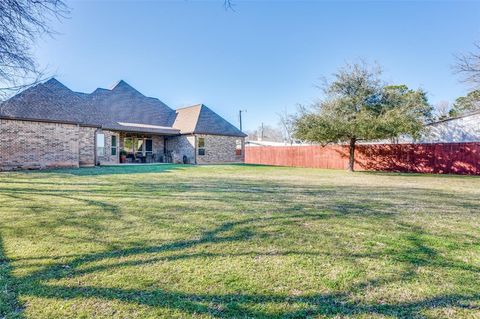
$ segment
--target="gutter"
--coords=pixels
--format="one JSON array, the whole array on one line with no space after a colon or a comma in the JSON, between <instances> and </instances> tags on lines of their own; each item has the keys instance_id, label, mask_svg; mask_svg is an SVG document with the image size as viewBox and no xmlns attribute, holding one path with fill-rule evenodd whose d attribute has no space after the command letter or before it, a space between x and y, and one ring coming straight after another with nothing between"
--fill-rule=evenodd
<instances>
[{"instance_id":1,"label":"gutter","mask_svg":"<svg viewBox=\"0 0 480 319\"><path fill-rule=\"evenodd\" d=\"M7 120L26 121L30 122L51 123L64 124L75 125L83 127L90 127L99 128L102 126L97 125L81 123L82 122L70 121L63 120L43 119L37 119L20 117L8 116L4 116L0 115L0 119Z\"/></svg>"},{"instance_id":2,"label":"gutter","mask_svg":"<svg viewBox=\"0 0 480 319\"><path fill-rule=\"evenodd\" d=\"M180 133L174 132L161 132L143 131L139 131L124 129L120 129L116 128L114 129L102 126L101 128L104 130L106 130L116 132L132 133L143 134L166 135L164 136L174 136L181 135Z\"/></svg>"},{"instance_id":3,"label":"gutter","mask_svg":"<svg viewBox=\"0 0 480 319\"><path fill-rule=\"evenodd\" d=\"M0 116L0 119L9 120L25 121L34 122L50 123L69 124L74 125L78 125L80 124L79 122L71 121L56 120L42 119L36 119L19 117L7 116Z\"/></svg>"},{"instance_id":4,"label":"gutter","mask_svg":"<svg viewBox=\"0 0 480 319\"><path fill-rule=\"evenodd\" d=\"M243 134L244 135L237 134L239 135L231 134L211 133L205 132L204 132L183 132L177 135L193 135L197 134L206 135L223 136L236 137L246 138L248 135L242 132Z\"/></svg>"}]
</instances>

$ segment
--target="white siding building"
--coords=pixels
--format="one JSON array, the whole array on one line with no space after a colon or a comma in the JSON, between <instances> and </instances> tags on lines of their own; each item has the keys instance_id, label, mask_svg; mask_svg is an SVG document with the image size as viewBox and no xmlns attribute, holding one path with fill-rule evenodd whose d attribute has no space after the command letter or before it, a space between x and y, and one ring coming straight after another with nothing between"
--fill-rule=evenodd
<instances>
[{"instance_id":1,"label":"white siding building","mask_svg":"<svg viewBox=\"0 0 480 319\"><path fill-rule=\"evenodd\" d=\"M438 143L457 143L480 142L480 111L466 115L435 122L427 125L426 129L421 138L415 139L409 136L401 136L396 141L388 140L382 140L362 142L360 140L359 144L407 144Z\"/></svg>"},{"instance_id":2,"label":"white siding building","mask_svg":"<svg viewBox=\"0 0 480 319\"><path fill-rule=\"evenodd\" d=\"M480 112L476 112L471 114L455 118L444 120L427 125L427 132L416 143L451 143L474 142L480 142Z\"/></svg>"}]
</instances>

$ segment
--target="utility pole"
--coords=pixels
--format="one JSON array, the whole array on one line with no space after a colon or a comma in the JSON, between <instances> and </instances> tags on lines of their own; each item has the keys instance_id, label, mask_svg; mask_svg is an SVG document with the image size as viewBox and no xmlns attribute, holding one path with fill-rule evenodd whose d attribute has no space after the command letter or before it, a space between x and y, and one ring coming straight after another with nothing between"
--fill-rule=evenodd
<instances>
[{"instance_id":1,"label":"utility pole","mask_svg":"<svg viewBox=\"0 0 480 319\"><path fill-rule=\"evenodd\" d=\"M242 131L243 133L242 126L242 112L247 112L247 110L239 110L239 127L240 131Z\"/></svg>"}]
</instances>

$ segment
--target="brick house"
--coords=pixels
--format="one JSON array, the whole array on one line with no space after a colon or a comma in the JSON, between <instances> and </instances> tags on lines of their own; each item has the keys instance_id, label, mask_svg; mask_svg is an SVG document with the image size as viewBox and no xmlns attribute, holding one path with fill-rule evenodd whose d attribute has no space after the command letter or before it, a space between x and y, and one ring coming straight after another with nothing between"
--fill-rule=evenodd
<instances>
[{"instance_id":1,"label":"brick house","mask_svg":"<svg viewBox=\"0 0 480 319\"><path fill-rule=\"evenodd\" d=\"M55 167L74 167L124 163L141 163L164 162L202 164L244 162L244 133L203 104L173 110L158 99L145 96L123 81L118 82L112 89L104 89L100 88L89 94L76 92L71 90L55 79L31 87L0 104L0 170L44 168Z\"/></svg>"}]
</instances>

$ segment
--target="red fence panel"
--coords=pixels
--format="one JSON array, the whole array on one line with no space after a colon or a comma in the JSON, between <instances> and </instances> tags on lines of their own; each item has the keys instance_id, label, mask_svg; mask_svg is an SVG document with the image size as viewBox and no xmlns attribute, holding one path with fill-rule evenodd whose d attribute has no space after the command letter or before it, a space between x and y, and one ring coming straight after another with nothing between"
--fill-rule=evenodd
<instances>
[{"instance_id":1,"label":"red fence panel","mask_svg":"<svg viewBox=\"0 0 480 319\"><path fill-rule=\"evenodd\" d=\"M457 174L480 175L480 142L478 143L447 143L425 144L384 144L358 145L356 149L356 158L355 169L363 170L409 172L449 174ZM315 145L307 146L247 146L245 150L245 163L284 166L339 169L344 169L348 167L348 146L340 145L319 146Z\"/></svg>"}]
</instances>

